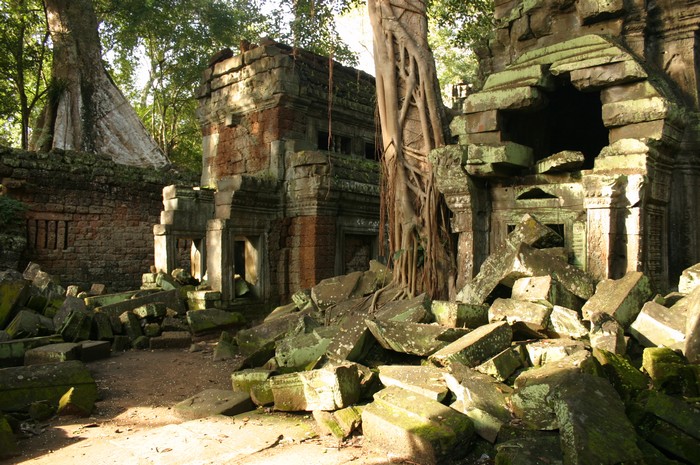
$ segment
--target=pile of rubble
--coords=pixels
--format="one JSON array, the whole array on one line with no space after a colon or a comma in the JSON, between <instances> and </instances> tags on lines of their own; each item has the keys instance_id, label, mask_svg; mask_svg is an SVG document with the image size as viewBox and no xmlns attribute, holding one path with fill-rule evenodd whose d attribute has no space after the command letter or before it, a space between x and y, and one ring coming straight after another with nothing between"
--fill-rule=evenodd
<instances>
[{"instance_id":1,"label":"pile of rubble","mask_svg":"<svg viewBox=\"0 0 700 465\"><path fill-rule=\"evenodd\" d=\"M107 295L104 285L94 283L89 291L82 291L76 286L63 287L56 278L41 270L37 264L30 263L23 273L10 270L0 272L0 457L12 454L17 450L13 435L25 421L42 421L57 413L88 415L93 410L97 395L96 384L84 363L109 357L111 353L132 349L191 348L193 336L206 335L208 331L243 326L242 314L206 307L217 299L216 293L204 289L187 273L180 269L169 275L162 273L145 273L141 289Z\"/></svg>"},{"instance_id":2,"label":"pile of rubble","mask_svg":"<svg viewBox=\"0 0 700 465\"><path fill-rule=\"evenodd\" d=\"M475 279L461 290L456 301L432 301L424 296L407 299L391 285L390 271L373 261L369 270L325 280L310 289L296 293L291 304L275 309L262 323L242 329L242 316L216 308L216 292L197 290L186 274L145 274L143 290L111 295L66 291L34 266L19 280L0 276L0 339L0 364L27 365L0 369L0 412L13 412L0 418L0 451L13 448L11 428L19 413L36 418L56 411L89 412L96 396L95 383L80 361L96 357L97 348L124 348L188 347L194 334L221 334L213 357L237 360L239 369L232 374L232 390L207 390L173 407L184 418L198 418L216 414L232 415L258 408L287 412L312 412L320 431L342 440L361 430L366 447L383 450L388 456L422 464L455 463L539 464L700 463L700 264L683 272L678 291L665 296L655 295L645 274L632 271L620 279L597 282L581 270L569 264L558 234L527 215L482 267Z\"/></svg>"},{"instance_id":3,"label":"pile of rubble","mask_svg":"<svg viewBox=\"0 0 700 465\"><path fill-rule=\"evenodd\" d=\"M291 304L274 310L262 324L230 334L223 332L217 352L240 357L240 370L232 374L232 391L207 391L175 407L187 419L217 413L234 414L258 405L275 411L312 411L320 430L343 439L360 427L367 447L379 448L392 457L409 459L412 463L475 463L488 457L500 464L533 464L700 463L700 366L698 362L700 329L700 266L688 270L681 279L680 290L664 297L654 294L644 273L631 272L620 279L595 283L587 274L568 264L559 235L527 215L510 235L507 242L488 259L478 276L459 293L459 302L430 301L423 296L397 302L391 288L380 290L391 279L386 270L374 262L369 270L326 280L306 292L297 292Z\"/></svg>"}]
</instances>

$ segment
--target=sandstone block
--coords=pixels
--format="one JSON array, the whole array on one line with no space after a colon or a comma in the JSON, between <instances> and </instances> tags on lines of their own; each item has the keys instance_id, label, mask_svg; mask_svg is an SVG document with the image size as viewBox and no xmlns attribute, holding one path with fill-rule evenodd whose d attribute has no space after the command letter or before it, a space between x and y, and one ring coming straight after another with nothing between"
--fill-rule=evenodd
<instances>
[{"instance_id":1,"label":"sandstone block","mask_svg":"<svg viewBox=\"0 0 700 465\"><path fill-rule=\"evenodd\" d=\"M645 302L653 296L650 280L641 272L628 272L624 277L616 280L605 280L600 282L596 288L595 294L586 302L582 308L583 319L589 319L593 313L602 312L609 314L614 318L626 329L636 318Z\"/></svg>"},{"instance_id":2,"label":"sandstone block","mask_svg":"<svg viewBox=\"0 0 700 465\"><path fill-rule=\"evenodd\" d=\"M622 15L625 11L625 5L623 0L581 0L576 3L576 9L578 14L581 19L583 24L587 24L596 21L602 17L608 18L612 16L617 16Z\"/></svg>"},{"instance_id":3,"label":"sandstone block","mask_svg":"<svg viewBox=\"0 0 700 465\"><path fill-rule=\"evenodd\" d=\"M280 367L284 367L296 369L304 369L321 358L338 332L338 327L319 327L314 329L309 333L302 333L287 337L276 342L275 347L275 359Z\"/></svg>"},{"instance_id":4,"label":"sandstone block","mask_svg":"<svg viewBox=\"0 0 700 465\"><path fill-rule=\"evenodd\" d=\"M508 435L501 434L495 447L496 453L495 459L497 464L504 463L516 465L539 465L543 463L559 464L563 463L559 434L547 431L535 431L522 429L510 428L504 426L501 431L508 430Z\"/></svg>"},{"instance_id":5,"label":"sandstone block","mask_svg":"<svg viewBox=\"0 0 700 465\"><path fill-rule=\"evenodd\" d=\"M270 377L270 383L274 399L274 406L275 410L292 411L336 410L347 407L357 402L360 397L360 384L357 368L350 365L330 365L319 369Z\"/></svg>"},{"instance_id":6,"label":"sandstone block","mask_svg":"<svg viewBox=\"0 0 700 465\"><path fill-rule=\"evenodd\" d=\"M77 343L56 343L34 348L25 352L24 362L25 366L52 363L58 363L70 360L80 360L82 345Z\"/></svg>"},{"instance_id":7,"label":"sandstone block","mask_svg":"<svg viewBox=\"0 0 700 465\"><path fill-rule=\"evenodd\" d=\"M250 398L249 394L240 392L234 392L229 390L211 389L207 389L177 404L173 408L174 412L182 418L190 420L216 415L232 416L249 411L254 410L255 407Z\"/></svg>"},{"instance_id":8,"label":"sandstone block","mask_svg":"<svg viewBox=\"0 0 700 465\"><path fill-rule=\"evenodd\" d=\"M640 64L631 59L627 59L613 63L572 70L570 74L572 83L578 90L590 90L644 80L648 76Z\"/></svg>"},{"instance_id":9,"label":"sandstone block","mask_svg":"<svg viewBox=\"0 0 700 465\"><path fill-rule=\"evenodd\" d=\"M58 331L66 342L67 341L76 342L90 339L93 323L93 313L87 310L73 310L67 317Z\"/></svg>"},{"instance_id":10,"label":"sandstone block","mask_svg":"<svg viewBox=\"0 0 700 465\"><path fill-rule=\"evenodd\" d=\"M82 399L80 404L87 410L91 410L97 398L97 388L94 380L84 364L79 361L73 360L58 364L33 365L28 367L14 367L0 369L0 411L22 411L35 401L47 401L54 405L58 405L59 401L70 389L74 389L76 396Z\"/></svg>"},{"instance_id":11,"label":"sandstone block","mask_svg":"<svg viewBox=\"0 0 700 465\"><path fill-rule=\"evenodd\" d=\"M489 322L505 321L512 325L516 322L521 322L534 331L543 331L547 326L552 307L538 303L520 300L499 298L494 301L489 310Z\"/></svg>"},{"instance_id":12,"label":"sandstone block","mask_svg":"<svg viewBox=\"0 0 700 465\"><path fill-rule=\"evenodd\" d=\"M431 304L431 312L436 322L443 326L459 328L474 328L488 323L488 313L489 305L485 304L473 304L450 301L443 301L433 300Z\"/></svg>"},{"instance_id":13,"label":"sandstone block","mask_svg":"<svg viewBox=\"0 0 700 465\"><path fill-rule=\"evenodd\" d=\"M111 341L114 337L114 333L111 322L109 316L103 313L93 313L92 325L91 338L99 340Z\"/></svg>"},{"instance_id":14,"label":"sandstone block","mask_svg":"<svg viewBox=\"0 0 700 465\"><path fill-rule=\"evenodd\" d=\"M375 313L376 319L402 322L412 322L416 323L427 322L429 319L430 300L426 294L422 294L412 299L406 299L388 302L380 306Z\"/></svg>"},{"instance_id":15,"label":"sandstone block","mask_svg":"<svg viewBox=\"0 0 700 465\"><path fill-rule=\"evenodd\" d=\"M678 292L685 294L690 294L696 287L700 286L700 263L696 264L683 270L679 279L678 286Z\"/></svg>"},{"instance_id":16,"label":"sandstone block","mask_svg":"<svg viewBox=\"0 0 700 465\"><path fill-rule=\"evenodd\" d=\"M11 320L14 313L26 300L29 296L29 287L27 281L20 279L10 279L9 277L0 281L0 328L4 328Z\"/></svg>"},{"instance_id":17,"label":"sandstone block","mask_svg":"<svg viewBox=\"0 0 700 465\"><path fill-rule=\"evenodd\" d=\"M585 350L585 345L583 342L566 339L545 339L527 343L525 346L530 362L533 366L541 366L545 364L562 360L579 351Z\"/></svg>"},{"instance_id":18,"label":"sandstone block","mask_svg":"<svg viewBox=\"0 0 700 465\"><path fill-rule=\"evenodd\" d=\"M574 310L561 306L555 305L550 313L549 324L549 331L560 337L568 337L578 339L585 337L588 333L588 328L585 327L582 322L578 312Z\"/></svg>"},{"instance_id":19,"label":"sandstone block","mask_svg":"<svg viewBox=\"0 0 700 465\"><path fill-rule=\"evenodd\" d=\"M452 328L429 324L375 320L364 320L367 327L381 346L388 350L421 356L428 356L468 333L467 329Z\"/></svg>"},{"instance_id":20,"label":"sandstone block","mask_svg":"<svg viewBox=\"0 0 700 465\"><path fill-rule=\"evenodd\" d=\"M546 89L552 89L554 84L552 77L545 66L537 64L523 67L516 67L494 73L489 75L483 87L484 91L500 89L510 87L517 87L534 86Z\"/></svg>"},{"instance_id":21,"label":"sandstone block","mask_svg":"<svg viewBox=\"0 0 700 465\"><path fill-rule=\"evenodd\" d=\"M695 288L687 298L687 311L685 329L685 343L682 351L691 363L700 363L700 288Z\"/></svg>"},{"instance_id":22,"label":"sandstone block","mask_svg":"<svg viewBox=\"0 0 700 465\"><path fill-rule=\"evenodd\" d=\"M19 454L19 449L16 442L12 428L6 418L0 414L0 459L5 459Z\"/></svg>"},{"instance_id":23,"label":"sandstone block","mask_svg":"<svg viewBox=\"0 0 700 465\"><path fill-rule=\"evenodd\" d=\"M338 332L327 347L326 353L331 360L340 361L361 361L375 342L365 322L365 314L349 316L338 328Z\"/></svg>"},{"instance_id":24,"label":"sandstone block","mask_svg":"<svg viewBox=\"0 0 700 465\"><path fill-rule=\"evenodd\" d=\"M629 333L642 345L646 347L655 346L664 346L674 348L681 348L685 340L685 332L686 314L681 311L674 311L662 305L652 301L645 303L634 322L629 326Z\"/></svg>"},{"instance_id":25,"label":"sandstone block","mask_svg":"<svg viewBox=\"0 0 700 465\"><path fill-rule=\"evenodd\" d=\"M642 360L642 370L649 375L655 388L660 391L693 397L700 394L700 382L698 379L696 365L688 363L686 358L669 348L659 347L652 347L644 349Z\"/></svg>"},{"instance_id":26,"label":"sandstone block","mask_svg":"<svg viewBox=\"0 0 700 465\"><path fill-rule=\"evenodd\" d=\"M365 407L362 413L363 434L370 447L379 448L397 457L428 465L443 463L445 459L464 454L474 432L471 420L465 415L440 403L412 392L393 386L374 394L374 402Z\"/></svg>"},{"instance_id":27,"label":"sandstone block","mask_svg":"<svg viewBox=\"0 0 700 465\"><path fill-rule=\"evenodd\" d=\"M589 332L589 339L592 348L604 350L618 354L624 354L626 351L625 329L611 316L605 313L599 312L588 316L591 323L591 328Z\"/></svg>"},{"instance_id":28,"label":"sandstone block","mask_svg":"<svg viewBox=\"0 0 700 465\"><path fill-rule=\"evenodd\" d=\"M216 309L199 310L189 311L186 313L187 321L191 330L195 334L202 333L208 331L233 327L240 325L244 322L244 317L239 312L232 312Z\"/></svg>"},{"instance_id":29,"label":"sandstone block","mask_svg":"<svg viewBox=\"0 0 700 465\"><path fill-rule=\"evenodd\" d=\"M512 392L512 388L499 382L487 375L477 372L459 364L455 364L450 369L451 373L444 375L447 385L456 398L456 402L450 406L466 415L473 421L476 433L488 441L493 443L496 439L502 426L510 421L511 416L506 406L507 398Z\"/></svg>"},{"instance_id":30,"label":"sandstone block","mask_svg":"<svg viewBox=\"0 0 700 465\"><path fill-rule=\"evenodd\" d=\"M24 364L24 357L27 350L49 344L62 342L62 339L56 335L31 338L17 339L12 340L0 341L0 368L4 367L19 366Z\"/></svg>"},{"instance_id":31,"label":"sandstone block","mask_svg":"<svg viewBox=\"0 0 700 465\"><path fill-rule=\"evenodd\" d=\"M523 365L523 362L519 353L514 348L508 348L492 357L474 368L480 372L488 375L499 381L504 381L510 377L515 371Z\"/></svg>"},{"instance_id":32,"label":"sandstone block","mask_svg":"<svg viewBox=\"0 0 700 465\"><path fill-rule=\"evenodd\" d=\"M493 356L509 347L512 336L512 331L509 325L505 322L498 322L479 327L459 339L436 352L429 357L430 361L441 366L448 366L455 362L461 363L471 367L478 365Z\"/></svg>"},{"instance_id":33,"label":"sandstone block","mask_svg":"<svg viewBox=\"0 0 700 465\"><path fill-rule=\"evenodd\" d=\"M81 347L81 351L80 360L86 363L97 360L111 357L111 341L83 341L80 343Z\"/></svg>"},{"instance_id":34,"label":"sandstone block","mask_svg":"<svg viewBox=\"0 0 700 465\"><path fill-rule=\"evenodd\" d=\"M606 127L614 127L643 122L668 118L677 119L678 110L676 106L664 98L656 97L651 98L623 101L605 104L603 105L602 110L603 122Z\"/></svg>"},{"instance_id":35,"label":"sandstone block","mask_svg":"<svg viewBox=\"0 0 700 465\"><path fill-rule=\"evenodd\" d=\"M228 331L222 331L214 350L213 359L214 361L227 360L239 355L240 351L233 336Z\"/></svg>"},{"instance_id":36,"label":"sandstone block","mask_svg":"<svg viewBox=\"0 0 700 465\"><path fill-rule=\"evenodd\" d=\"M29 338L52 334L54 333L54 327L52 319L46 317L31 310L20 310L5 328L5 332L13 339Z\"/></svg>"},{"instance_id":37,"label":"sandstone block","mask_svg":"<svg viewBox=\"0 0 700 465\"><path fill-rule=\"evenodd\" d=\"M338 439L344 439L350 436L354 430L358 428L361 423L362 408L351 406L346 408L331 412L317 410L313 412L313 416L322 434L332 435Z\"/></svg>"},{"instance_id":38,"label":"sandstone block","mask_svg":"<svg viewBox=\"0 0 700 465\"><path fill-rule=\"evenodd\" d=\"M231 374L232 386L232 391L249 393L254 386L267 382L274 372L273 371L260 368L253 368L251 369L246 369L235 372Z\"/></svg>"},{"instance_id":39,"label":"sandstone block","mask_svg":"<svg viewBox=\"0 0 700 465\"><path fill-rule=\"evenodd\" d=\"M444 379L445 370L434 366L387 365L378 366L379 376L380 380L385 387L396 386L406 390L414 392L442 403L448 392L448 389Z\"/></svg>"},{"instance_id":40,"label":"sandstone block","mask_svg":"<svg viewBox=\"0 0 700 465\"><path fill-rule=\"evenodd\" d=\"M603 373L619 394L623 402L627 403L632 399L636 398L639 393L648 389L650 380L646 375L632 365L625 356L608 351L599 349L595 349L592 354L600 364Z\"/></svg>"},{"instance_id":41,"label":"sandstone block","mask_svg":"<svg viewBox=\"0 0 700 465\"><path fill-rule=\"evenodd\" d=\"M355 272L346 275L325 279L311 289L311 298L318 307L322 309L339 302L350 298L358 283L362 275L362 272Z\"/></svg>"}]
</instances>

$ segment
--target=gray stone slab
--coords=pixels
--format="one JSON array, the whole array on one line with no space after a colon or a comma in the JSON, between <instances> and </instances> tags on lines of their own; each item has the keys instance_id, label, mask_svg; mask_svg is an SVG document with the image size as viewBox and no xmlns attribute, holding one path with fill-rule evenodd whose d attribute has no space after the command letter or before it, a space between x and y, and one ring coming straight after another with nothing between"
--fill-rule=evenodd
<instances>
[{"instance_id":1,"label":"gray stone slab","mask_svg":"<svg viewBox=\"0 0 700 465\"><path fill-rule=\"evenodd\" d=\"M192 310L187 312L186 317L191 330L195 334L203 333L208 331L225 329L241 325L246 321L241 313L215 309L206 309L204 310Z\"/></svg>"},{"instance_id":2,"label":"gray stone slab","mask_svg":"<svg viewBox=\"0 0 700 465\"><path fill-rule=\"evenodd\" d=\"M188 331L163 331L160 336L150 338L149 345L151 349L189 348L192 343L192 334Z\"/></svg>"},{"instance_id":3,"label":"gray stone slab","mask_svg":"<svg viewBox=\"0 0 700 465\"><path fill-rule=\"evenodd\" d=\"M428 356L452 342L467 334L469 330L461 328L452 328L439 325L418 323L375 320L365 320L366 325L380 345L386 349L402 353L424 356Z\"/></svg>"},{"instance_id":4,"label":"gray stone slab","mask_svg":"<svg viewBox=\"0 0 700 465\"><path fill-rule=\"evenodd\" d=\"M463 303L452 301L441 301L433 300L431 304L431 312L436 322L441 325L450 327L467 328L474 328L488 323L488 314L489 304L475 304Z\"/></svg>"},{"instance_id":5,"label":"gray stone slab","mask_svg":"<svg viewBox=\"0 0 700 465\"><path fill-rule=\"evenodd\" d=\"M248 411L254 410L255 406L252 402L248 393L236 392L230 390L212 389L207 389L177 404L173 408L174 412L180 417L188 420L202 418L217 415L233 416Z\"/></svg>"},{"instance_id":6,"label":"gray stone slab","mask_svg":"<svg viewBox=\"0 0 700 465\"><path fill-rule=\"evenodd\" d=\"M505 322L497 322L477 328L468 334L436 352L429 357L430 361L438 365L444 366L448 366L454 362L458 362L471 367L478 365L494 355L495 355L509 347L512 337L512 331L509 325Z\"/></svg>"},{"instance_id":7,"label":"gray stone slab","mask_svg":"<svg viewBox=\"0 0 700 465\"><path fill-rule=\"evenodd\" d=\"M594 313L589 316L591 327L589 334L589 340L592 348L604 350L618 354L624 354L626 351L627 343L625 337L625 331L621 324L610 315L602 312Z\"/></svg>"},{"instance_id":8,"label":"gray stone slab","mask_svg":"<svg viewBox=\"0 0 700 465\"><path fill-rule=\"evenodd\" d=\"M525 344L525 348L532 366L541 366L545 364L562 360L575 353L586 349L586 345L583 342L569 339L543 339L545 340L532 341Z\"/></svg>"},{"instance_id":9,"label":"gray stone slab","mask_svg":"<svg viewBox=\"0 0 700 465\"><path fill-rule=\"evenodd\" d=\"M645 302L651 299L653 295L649 279L642 272L628 272L624 277L616 280L604 280L597 285L595 293L584 305L582 309L583 318L588 319L594 312L604 312L614 317L624 328L628 328L635 320Z\"/></svg>"},{"instance_id":10,"label":"gray stone slab","mask_svg":"<svg viewBox=\"0 0 700 465\"><path fill-rule=\"evenodd\" d=\"M380 381L385 387L396 386L406 390L411 391L440 402L444 400L448 392L448 389L444 377L447 372L444 369L432 366L388 365L383 365L378 367Z\"/></svg>"},{"instance_id":11,"label":"gray stone slab","mask_svg":"<svg viewBox=\"0 0 700 465\"><path fill-rule=\"evenodd\" d=\"M534 331L542 331L548 326L549 316L551 312L551 307L539 303L527 301L511 299L498 298L494 301L489 310L489 322L505 321L512 325L517 322L521 322Z\"/></svg>"},{"instance_id":12,"label":"gray stone slab","mask_svg":"<svg viewBox=\"0 0 700 465\"><path fill-rule=\"evenodd\" d=\"M80 360L87 363L93 361L108 358L111 356L111 341L80 341L81 351Z\"/></svg>"},{"instance_id":13,"label":"gray stone slab","mask_svg":"<svg viewBox=\"0 0 700 465\"><path fill-rule=\"evenodd\" d=\"M443 463L449 458L457 457L467 452L467 447L474 433L473 424L467 416L449 407L421 395L392 386L376 393L373 402L365 407L362 413L362 424L364 437L370 447L380 449L397 458L408 459L416 463L431 465Z\"/></svg>"},{"instance_id":14,"label":"gray stone slab","mask_svg":"<svg viewBox=\"0 0 700 465\"><path fill-rule=\"evenodd\" d=\"M508 397L512 390L509 386L497 381L492 377L458 364L454 364L450 368L450 373L445 375L447 385L456 398L456 402L451 406L469 417L474 423L476 433L491 443L495 441L503 424L507 423L511 420L511 415L506 406Z\"/></svg>"},{"instance_id":15,"label":"gray stone slab","mask_svg":"<svg viewBox=\"0 0 700 465\"><path fill-rule=\"evenodd\" d=\"M58 343L56 344L51 344L31 349L26 351L24 357L24 365L33 365L64 362L70 360L80 360L82 346L78 343Z\"/></svg>"},{"instance_id":16,"label":"gray stone slab","mask_svg":"<svg viewBox=\"0 0 700 465\"><path fill-rule=\"evenodd\" d=\"M549 331L555 335L561 337L567 337L577 339L587 336L589 330L583 323L578 312L574 310L561 306L555 305L553 308L549 318Z\"/></svg>"},{"instance_id":17,"label":"gray stone slab","mask_svg":"<svg viewBox=\"0 0 700 465\"><path fill-rule=\"evenodd\" d=\"M270 378L271 387L274 398L274 406L275 410L288 411L336 410L352 405L358 401L361 393L358 369L352 365L340 365L334 364L315 370L274 376Z\"/></svg>"}]
</instances>

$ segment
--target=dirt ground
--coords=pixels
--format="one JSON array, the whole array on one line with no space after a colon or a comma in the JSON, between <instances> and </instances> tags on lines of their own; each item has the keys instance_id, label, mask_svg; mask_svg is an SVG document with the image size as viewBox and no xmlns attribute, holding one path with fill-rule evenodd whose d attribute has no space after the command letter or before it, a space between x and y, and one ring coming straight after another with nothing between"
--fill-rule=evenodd
<instances>
[{"instance_id":1,"label":"dirt ground","mask_svg":"<svg viewBox=\"0 0 700 465\"><path fill-rule=\"evenodd\" d=\"M205 389L211 388L230 389L234 361L212 361L214 342L200 342L198 351L179 350L133 351L112 355L109 359L92 362L87 365L96 381L100 398L92 415L88 418L56 417L44 423L25 426L25 437L18 440L22 455L0 463L14 463L64 465L77 463L134 465L151 464L286 464L374 464L405 463L380 454L371 454L363 450L361 435L341 444L329 437L318 437L313 419L309 414L292 415L259 411L232 417L216 417L186 422L173 414L173 405Z\"/></svg>"}]
</instances>

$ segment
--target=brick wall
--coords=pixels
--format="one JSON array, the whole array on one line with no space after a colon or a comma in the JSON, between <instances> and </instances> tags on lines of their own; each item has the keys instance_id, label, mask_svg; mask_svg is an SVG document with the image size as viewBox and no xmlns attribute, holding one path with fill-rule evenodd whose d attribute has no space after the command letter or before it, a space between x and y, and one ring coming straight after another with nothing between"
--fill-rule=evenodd
<instances>
[{"instance_id":1,"label":"brick wall","mask_svg":"<svg viewBox=\"0 0 700 465\"><path fill-rule=\"evenodd\" d=\"M291 219L289 231L290 265L290 270L297 270L298 276L289 276L292 289L310 288L321 280L335 275L336 218L332 216L299 216Z\"/></svg>"},{"instance_id":2,"label":"brick wall","mask_svg":"<svg viewBox=\"0 0 700 465\"><path fill-rule=\"evenodd\" d=\"M197 178L146 168L137 168L119 165L102 156L70 152L32 153L0 148L0 179L10 196L24 202L28 207L26 214L28 247L22 265L29 261L39 263L44 270L58 277L64 285L73 284L88 287L93 283L104 283L110 292L140 287L141 274L148 271L153 262L153 225L159 223L162 206L162 187L171 184L195 185Z\"/></svg>"}]
</instances>

